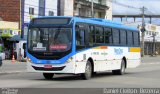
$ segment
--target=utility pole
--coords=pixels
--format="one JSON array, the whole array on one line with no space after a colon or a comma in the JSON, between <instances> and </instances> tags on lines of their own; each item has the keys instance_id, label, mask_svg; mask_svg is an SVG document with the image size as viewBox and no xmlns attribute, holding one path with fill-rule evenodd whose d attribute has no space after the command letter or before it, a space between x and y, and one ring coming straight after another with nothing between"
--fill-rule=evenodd
<instances>
[{"instance_id":1,"label":"utility pole","mask_svg":"<svg viewBox=\"0 0 160 94\"><path fill-rule=\"evenodd\" d=\"M91 0L91 17L94 18L94 4L93 0Z\"/></svg>"},{"instance_id":2,"label":"utility pole","mask_svg":"<svg viewBox=\"0 0 160 94\"><path fill-rule=\"evenodd\" d=\"M145 29L145 19L144 21L145 17L145 13L144 13L146 9L144 6L143 6L141 10L142 12L142 22L141 35L142 33L141 38L141 55L143 58L144 54L144 43Z\"/></svg>"},{"instance_id":3,"label":"utility pole","mask_svg":"<svg viewBox=\"0 0 160 94\"><path fill-rule=\"evenodd\" d=\"M57 16L61 16L61 8L62 10L61 6L61 2L64 2L62 0L58 0L57 3Z\"/></svg>"}]
</instances>

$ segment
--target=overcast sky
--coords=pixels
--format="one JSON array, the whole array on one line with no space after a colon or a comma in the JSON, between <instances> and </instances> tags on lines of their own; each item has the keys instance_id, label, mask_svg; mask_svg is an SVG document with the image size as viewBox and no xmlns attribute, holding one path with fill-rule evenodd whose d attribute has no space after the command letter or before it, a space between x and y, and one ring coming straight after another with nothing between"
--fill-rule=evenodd
<instances>
[{"instance_id":1,"label":"overcast sky","mask_svg":"<svg viewBox=\"0 0 160 94\"><path fill-rule=\"evenodd\" d=\"M160 0L112 0L115 1L118 3L120 3L126 5L135 7L139 8L143 7L143 6L147 8L147 11L144 13L154 15L160 15ZM113 14L119 14L117 15L126 14L124 15L131 14L141 14L141 11L138 9L130 8L121 6L115 3L113 3Z\"/></svg>"},{"instance_id":2,"label":"overcast sky","mask_svg":"<svg viewBox=\"0 0 160 94\"><path fill-rule=\"evenodd\" d=\"M112 5L113 3L113 15L137 15L142 14L142 11L138 8L142 8L143 6L147 8L147 11L146 9L145 14L152 15L160 15L160 0L111 0L113 1ZM152 24L155 24L160 25L160 18L152 18ZM134 20L130 18L126 19L130 22L133 22ZM122 20L114 18L113 20L116 21L120 22ZM139 22L143 19L138 19L139 18L135 19L138 20L135 22ZM149 19L146 18L145 22L148 23L149 23ZM131 7L133 8L128 8ZM120 4L122 5L119 5ZM125 6L127 7L124 7ZM125 18L124 19L125 21Z\"/></svg>"}]
</instances>

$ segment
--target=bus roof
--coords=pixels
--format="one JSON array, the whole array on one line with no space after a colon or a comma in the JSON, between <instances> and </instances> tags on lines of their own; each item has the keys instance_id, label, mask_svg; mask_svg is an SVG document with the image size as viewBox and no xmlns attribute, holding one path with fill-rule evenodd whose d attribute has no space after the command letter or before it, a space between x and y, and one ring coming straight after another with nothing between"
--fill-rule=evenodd
<instances>
[{"instance_id":1,"label":"bus roof","mask_svg":"<svg viewBox=\"0 0 160 94\"><path fill-rule=\"evenodd\" d=\"M111 27L122 29L130 30L135 31L139 31L137 30L139 29L128 26L124 25L124 24L109 20L98 18L81 18L77 17L65 16L47 16L43 17L37 17L40 18L49 18L47 19L55 18L69 18L73 20L75 21L73 22L80 22L89 23L93 24L94 22L94 24L106 26Z\"/></svg>"}]
</instances>

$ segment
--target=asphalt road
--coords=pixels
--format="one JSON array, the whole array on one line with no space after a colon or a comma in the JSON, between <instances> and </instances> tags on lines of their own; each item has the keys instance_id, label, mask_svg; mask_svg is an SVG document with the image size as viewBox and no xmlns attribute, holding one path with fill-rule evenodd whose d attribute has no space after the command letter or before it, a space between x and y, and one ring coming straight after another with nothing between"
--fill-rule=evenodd
<instances>
[{"instance_id":1,"label":"asphalt road","mask_svg":"<svg viewBox=\"0 0 160 94\"><path fill-rule=\"evenodd\" d=\"M142 88L160 88L160 74L159 76L160 70L160 56L156 57L153 57L147 56L143 58L142 59L142 64L138 68L128 69L126 70L126 74L121 76L117 75L112 75L112 73L111 72L99 73L96 75L91 78L93 79L87 80L83 80L77 75L55 75L53 79L51 80L45 80L42 74L43 73L28 73L26 70L26 62L16 62L12 63L11 61L7 60L3 61L3 65L0 69L0 94L65 94L94 94L109 94L107 93L103 93L110 88L139 88L139 90ZM112 94L120 94L120 91L116 93L109 93ZM150 92L148 93L145 92L140 94L151 94ZM160 89L158 89L158 93L154 93L156 94L160 94ZM128 94L131 92L123 92L123 94ZM131 93L134 94L138 94L136 93Z\"/></svg>"},{"instance_id":2,"label":"asphalt road","mask_svg":"<svg viewBox=\"0 0 160 94\"><path fill-rule=\"evenodd\" d=\"M100 73L96 75L91 79L89 80L83 80L77 75L55 75L55 77L51 80L45 80L42 74L43 73L29 73L25 71L25 67L26 63L23 62L23 63L10 64L10 62L8 60L1 69L0 78L0 88L7 88L5 87L12 88L112 88L110 87L123 88L125 87L130 88L160 88L160 74L159 76L160 70L160 58L158 57L146 57L141 61L143 61L142 65L137 68L129 69L126 70L126 74L121 76L117 75L112 75L112 73L110 72ZM8 66L8 69L6 68L4 68ZM7 69L8 71L4 71Z\"/></svg>"}]
</instances>

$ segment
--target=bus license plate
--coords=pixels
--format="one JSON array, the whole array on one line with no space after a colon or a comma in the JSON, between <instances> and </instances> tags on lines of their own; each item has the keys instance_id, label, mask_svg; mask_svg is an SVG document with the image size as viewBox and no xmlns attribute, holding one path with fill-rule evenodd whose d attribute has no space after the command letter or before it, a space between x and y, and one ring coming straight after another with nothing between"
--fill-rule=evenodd
<instances>
[{"instance_id":1,"label":"bus license plate","mask_svg":"<svg viewBox=\"0 0 160 94\"><path fill-rule=\"evenodd\" d=\"M44 68L52 68L52 65L44 65Z\"/></svg>"}]
</instances>

